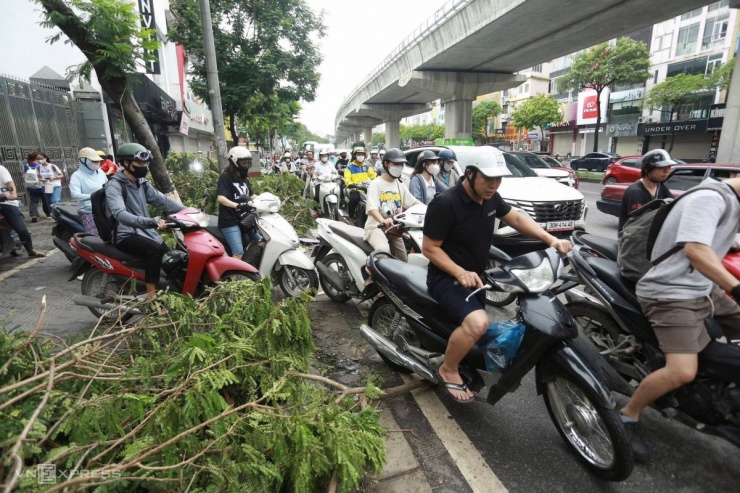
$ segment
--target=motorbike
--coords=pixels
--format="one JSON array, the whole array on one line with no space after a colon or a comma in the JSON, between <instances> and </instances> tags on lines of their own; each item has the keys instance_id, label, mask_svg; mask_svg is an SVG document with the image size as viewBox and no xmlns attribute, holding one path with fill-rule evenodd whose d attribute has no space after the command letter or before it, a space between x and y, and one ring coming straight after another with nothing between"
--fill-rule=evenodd
<instances>
[{"instance_id":1,"label":"motorbike","mask_svg":"<svg viewBox=\"0 0 740 493\"><path fill-rule=\"evenodd\" d=\"M515 292L517 296L516 316L512 323L520 324L523 335L508 366L489 365L488 354L489 346L478 343L458 366L463 380L479 401L484 394L488 404L495 405L503 396L518 389L523 378L534 369L537 393L542 395L551 419L561 436L584 466L601 479L620 482L631 474L634 460L627 433L619 417L617 404L604 380L593 366L601 362L601 357L587 339L580 335L573 320L556 296L557 292L553 287L564 264L554 248L530 253L510 260L501 251L496 257L501 266L484 271L482 289ZM437 370L443 362L448 340L457 325L430 295L426 287L427 268L401 262L376 251L368 257L367 265L375 284L385 296L376 298L371 308L368 323L360 328L361 335L391 367L403 372L412 373L435 384L441 383Z\"/></svg>"},{"instance_id":2,"label":"motorbike","mask_svg":"<svg viewBox=\"0 0 740 493\"><path fill-rule=\"evenodd\" d=\"M324 291L330 299L342 303L352 298L365 300L370 298L378 292L367 284L368 275L364 267L368 256L374 249L364 238L365 229L339 222L321 218L317 219L319 243L312 252L319 275L319 280ZM394 217L394 228L398 234L402 235L407 246L409 264L426 265L428 261L421 252L422 234L426 205L416 205Z\"/></svg>"},{"instance_id":3,"label":"motorbike","mask_svg":"<svg viewBox=\"0 0 740 493\"><path fill-rule=\"evenodd\" d=\"M256 228L265 241L259 242L251 242L248 236L244 236L245 251L243 257L244 261L257 267L262 276L273 276L276 280L287 297L296 297L312 289L318 289L319 283L313 261L299 249L301 243L308 245L316 244L316 240L300 239L292 226L278 213L281 206L280 199L268 191L259 195L250 205L250 210L243 214L242 220L249 220L249 227ZM207 230L222 244L228 255L231 255L230 247L218 225L218 218L210 215Z\"/></svg>"},{"instance_id":4,"label":"motorbike","mask_svg":"<svg viewBox=\"0 0 740 493\"><path fill-rule=\"evenodd\" d=\"M56 223L52 230L53 243L65 256L70 262L74 262L77 257L76 253L70 245L70 240L75 233L84 233L85 230L78 212L76 206L72 206L57 204L51 205L51 217Z\"/></svg>"},{"instance_id":5,"label":"motorbike","mask_svg":"<svg viewBox=\"0 0 740 493\"><path fill-rule=\"evenodd\" d=\"M76 232L69 242L79 257L73 264L73 272L69 281L84 273L81 284L82 296L72 299L75 304L87 307L97 317L126 320L142 312L135 306L143 300L141 295L145 292L143 259L120 250L112 244L92 235ZM260 279L259 272L249 264L226 255L223 246L205 228L210 224L208 215L194 208L186 208L170 216L166 221L167 228L175 232L177 247L163 258L164 278L160 278L157 289L167 289L196 297L200 296L208 286L220 281L246 279L255 281Z\"/></svg>"},{"instance_id":6,"label":"motorbike","mask_svg":"<svg viewBox=\"0 0 740 493\"><path fill-rule=\"evenodd\" d=\"M359 192L360 198L355 210L355 227L364 228L367 219L366 204L367 199L366 194L369 184L370 183L363 183L361 184L355 184L346 186L344 190L345 196L345 201L349 203L349 197L351 192L355 191ZM349 217L349 214L345 211L340 211L340 214L344 217Z\"/></svg>"},{"instance_id":7,"label":"motorbike","mask_svg":"<svg viewBox=\"0 0 740 493\"><path fill-rule=\"evenodd\" d=\"M22 245L0 210L0 258L5 259L12 256L15 257L20 255ZM13 188L5 187L1 187L0 192L5 193L11 192Z\"/></svg>"},{"instance_id":8,"label":"motorbike","mask_svg":"<svg viewBox=\"0 0 740 493\"><path fill-rule=\"evenodd\" d=\"M585 300L567 303L566 308L579 326L579 330L587 336L603 357L606 364L599 368L616 370L617 377L608 380L611 390L629 396L633 393L632 381L639 383L649 374L665 365L665 359L649 321L643 314L635 293L635 284L622 277L616 262L609 259L596 257L580 251L580 247L575 247L569 258L579 279L597 299L598 303ZM699 355L698 373L695 380L658 400L655 405L666 417L673 418L697 430L723 438L740 447L740 346L717 341L723 334L716 321L710 318L704 321L712 341Z\"/></svg>"},{"instance_id":9,"label":"motorbike","mask_svg":"<svg viewBox=\"0 0 740 493\"><path fill-rule=\"evenodd\" d=\"M319 186L319 194L318 199L319 207L317 211L318 216L337 221L341 218L339 211L339 201L340 187L338 183L338 175L332 174L331 176L327 175L322 175L316 180L312 180L309 189L312 197L317 183Z\"/></svg>"}]
</instances>

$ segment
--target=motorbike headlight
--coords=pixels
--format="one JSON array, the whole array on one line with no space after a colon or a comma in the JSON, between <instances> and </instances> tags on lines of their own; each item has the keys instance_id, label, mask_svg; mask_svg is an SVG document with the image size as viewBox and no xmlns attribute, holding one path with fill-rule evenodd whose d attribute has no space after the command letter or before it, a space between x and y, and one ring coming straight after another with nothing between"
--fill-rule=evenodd
<instances>
[{"instance_id":1,"label":"motorbike headlight","mask_svg":"<svg viewBox=\"0 0 740 493\"><path fill-rule=\"evenodd\" d=\"M188 213L187 216L191 218L195 224L202 228L206 228L210 223L210 219L208 215L203 212L198 212L196 213Z\"/></svg>"},{"instance_id":2,"label":"motorbike headlight","mask_svg":"<svg viewBox=\"0 0 740 493\"><path fill-rule=\"evenodd\" d=\"M539 265L531 269L512 269L510 272L519 279L520 282L526 286L529 292L536 293L545 291L556 281L549 260L545 257Z\"/></svg>"}]
</instances>

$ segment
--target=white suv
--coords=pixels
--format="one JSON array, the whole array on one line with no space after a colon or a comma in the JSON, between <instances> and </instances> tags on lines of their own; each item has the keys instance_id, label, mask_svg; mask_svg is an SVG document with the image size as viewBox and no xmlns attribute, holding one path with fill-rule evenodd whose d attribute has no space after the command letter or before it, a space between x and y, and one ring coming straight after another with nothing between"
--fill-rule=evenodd
<instances>
[{"instance_id":1,"label":"white suv","mask_svg":"<svg viewBox=\"0 0 740 493\"><path fill-rule=\"evenodd\" d=\"M553 179L538 176L534 171L511 154L504 152L505 159L512 176L505 176L497 192L519 213L528 215L549 232L558 238L569 238L574 229L585 229L587 208L583 194L575 188L565 186ZM502 221L497 219L492 244L514 256L543 248L542 243L522 235ZM403 179L407 184L419 153L425 150L431 150L437 153L446 147L422 147L404 151L409 163L404 170ZM466 154L471 153L475 147L457 146L448 146L456 155L459 163L464 163ZM459 172L462 177L461 168Z\"/></svg>"}]
</instances>

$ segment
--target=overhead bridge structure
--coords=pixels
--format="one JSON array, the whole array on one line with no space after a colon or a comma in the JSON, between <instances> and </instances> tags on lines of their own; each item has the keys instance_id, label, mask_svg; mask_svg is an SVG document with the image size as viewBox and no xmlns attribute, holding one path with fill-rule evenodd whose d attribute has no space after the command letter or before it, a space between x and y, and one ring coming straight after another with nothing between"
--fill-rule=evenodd
<instances>
[{"instance_id":1,"label":"overhead bridge structure","mask_svg":"<svg viewBox=\"0 0 740 493\"><path fill-rule=\"evenodd\" d=\"M703 0L451 0L411 34L370 73L358 85L346 98L337 112L335 122L337 141L347 146L361 135L369 142L373 126L386 123L386 148L400 145L399 122L401 118L428 111L431 103L440 98L445 107L445 138L471 138L472 100L481 95L517 86L526 79L519 71L610 39L633 32L658 22L714 2Z\"/></svg>"}]
</instances>

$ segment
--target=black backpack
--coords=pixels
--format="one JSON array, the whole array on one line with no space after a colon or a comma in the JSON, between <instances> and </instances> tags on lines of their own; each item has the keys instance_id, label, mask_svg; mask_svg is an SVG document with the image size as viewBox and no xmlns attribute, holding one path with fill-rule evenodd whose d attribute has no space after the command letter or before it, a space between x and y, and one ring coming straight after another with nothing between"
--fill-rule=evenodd
<instances>
[{"instance_id":1,"label":"black backpack","mask_svg":"<svg viewBox=\"0 0 740 493\"><path fill-rule=\"evenodd\" d=\"M101 239L108 242L112 242L115 233L116 223L107 205L106 190L107 183L100 189L91 194L91 204L93 217L98 234ZM124 185L120 186L124 205L127 200L127 187Z\"/></svg>"}]
</instances>

